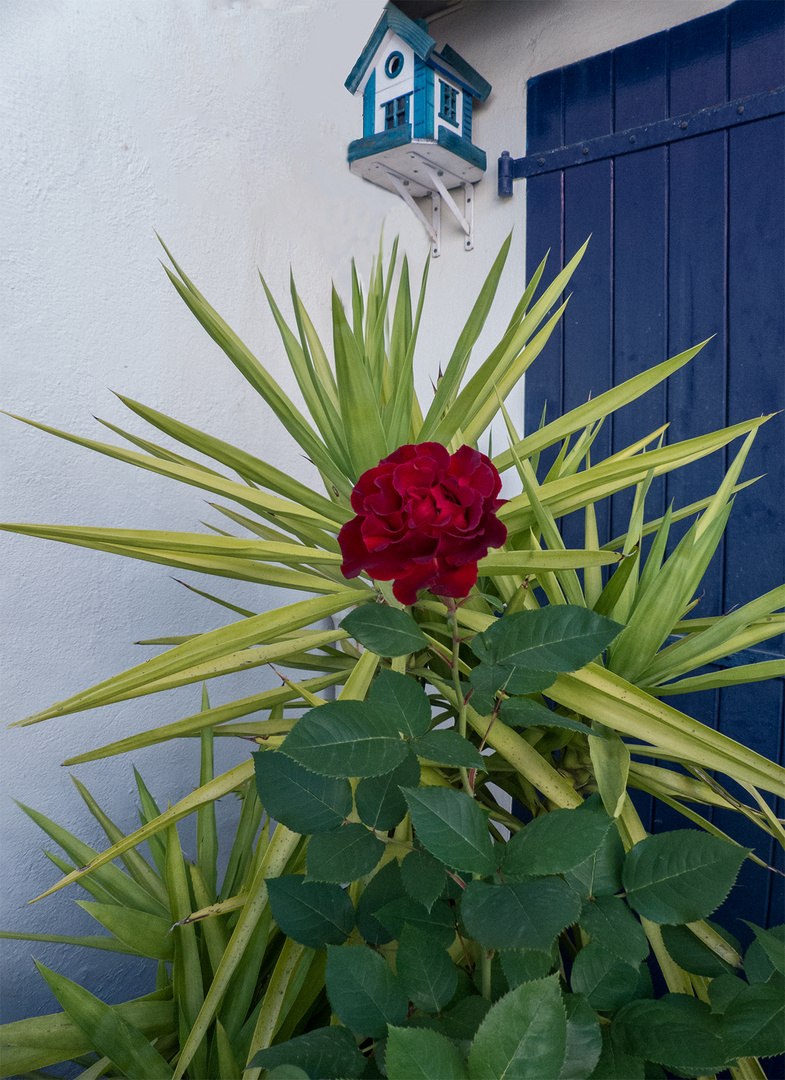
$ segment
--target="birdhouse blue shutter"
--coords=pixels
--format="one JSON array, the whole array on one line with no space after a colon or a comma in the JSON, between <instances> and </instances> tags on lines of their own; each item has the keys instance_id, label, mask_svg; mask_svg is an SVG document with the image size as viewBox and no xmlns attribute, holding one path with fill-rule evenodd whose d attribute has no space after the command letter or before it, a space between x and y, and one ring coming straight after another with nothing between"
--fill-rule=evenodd
<instances>
[{"instance_id":1,"label":"birdhouse blue shutter","mask_svg":"<svg viewBox=\"0 0 785 1080\"><path fill-rule=\"evenodd\" d=\"M471 141L472 135L472 109L473 101L470 94L464 91L462 98L463 105L462 124L462 133L463 137Z\"/></svg>"},{"instance_id":2,"label":"birdhouse blue shutter","mask_svg":"<svg viewBox=\"0 0 785 1080\"><path fill-rule=\"evenodd\" d=\"M421 58L415 55L414 60L414 103L413 134L415 138L433 138L434 128L434 71Z\"/></svg>"},{"instance_id":3,"label":"birdhouse blue shutter","mask_svg":"<svg viewBox=\"0 0 785 1080\"><path fill-rule=\"evenodd\" d=\"M667 440L675 442L785 406L784 244L785 118L783 114L784 5L763 0L739 0L723 10L528 81L526 158L516 164L515 176L526 176L527 263L530 274L549 248L552 262L563 264L591 234L589 248L569 288L572 293L561 327L526 377L526 432L537 429L546 400L550 419L713 334L714 338L688 367L607 422L597 440L594 461L668 422ZM784 417L780 414L760 429L741 478L767 474L755 486L738 494L724 542L707 571L705 593L694 615L718 615L782 584L785 568L785 526L783 488ZM783 760L783 679L666 699L670 703L774 759ZM715 492L736 442L724 456L717 454L654 482L647 503L647 519L658 517L672 500L677 508ZM782 921L782 880L747 862L730 901L734 915L762 924ZM625 530L632 499L628 493L603 509L599 524L605 541ZM770 864L783 853L735 815L730 832ZM666 806L641 803L647 828L683 827L686 821ZM782 638L767 641L728 661L732 664L774 659L783 655ZM582 514L564 521L567 547L582 544ZM729 827L729 813L714 811L712 818L721 829ZM730 922L732 931L742 937L747 928Z\"/></svg>"},{"instance_id":4,"label":"birdhouse blue shutter","mask_svg":"<svg viewBox=\"0 0 785 1080\"><path fill-rule=\"evenodd\" d=\"M375 131L375 97L376 85L375 70L371 72L367 81L363 94L363 136L367 138L373 135Z\"/></svg>"}]
</instances>

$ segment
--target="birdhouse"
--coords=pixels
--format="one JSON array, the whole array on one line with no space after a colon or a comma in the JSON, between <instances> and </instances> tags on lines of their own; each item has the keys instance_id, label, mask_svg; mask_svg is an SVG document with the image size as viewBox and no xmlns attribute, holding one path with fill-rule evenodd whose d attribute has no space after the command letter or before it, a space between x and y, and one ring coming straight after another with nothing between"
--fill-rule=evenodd
<instances>
[{"instance_id":1,"label":"birdhouse","mask_svg":"<svg viewBox=\"0 0 785 1080\"><path fill-rule=\"evenodd\" d=\"M472 120L474 101L485 101L491 90L490 84L448 45L438 52L423 20L412 20L389 3L345 83L350 92L363 98L363 136L349 144L348 157L351 172L402 197L425 226L432 240L432 255L439 255L442 199L464 230L466 250L473 247L473 185L481 179L486 168L486 154L472 142ZM430 195L432 203L430 222L415 200ZM463 211L449 192L458 188L463 188Z\"/></svg>"}]
</instances>

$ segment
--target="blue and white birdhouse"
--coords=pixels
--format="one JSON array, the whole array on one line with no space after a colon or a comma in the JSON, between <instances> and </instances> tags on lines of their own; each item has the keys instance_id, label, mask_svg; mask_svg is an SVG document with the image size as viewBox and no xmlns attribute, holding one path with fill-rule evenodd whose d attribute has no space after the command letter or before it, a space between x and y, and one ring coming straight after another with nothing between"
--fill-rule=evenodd
<instances>
[{"instance_id":1,"label":"blue and white birdhouse","mask_svg":"<svg viewBox=\"0 0 785 1080\"><path fill-rule=\"evenodd\" d=\"M349 144L348 159L352 173L402 196L431 235L434 256L439 254L441 202L442 198L466 233L465 248L473 247L473 185L481 179L486 168L486 154L472 142L472 117L474 100L485 101L491 90L490 84L448 45L438 52L423 20L412 20L389 3L345 83L350 92L363 98L363 136ZM430 222L414 200L428 195L432 196L432 216ZM462 186L464 192L464 209L461 213L449 191Z\"/></svg>"}]
</instances>

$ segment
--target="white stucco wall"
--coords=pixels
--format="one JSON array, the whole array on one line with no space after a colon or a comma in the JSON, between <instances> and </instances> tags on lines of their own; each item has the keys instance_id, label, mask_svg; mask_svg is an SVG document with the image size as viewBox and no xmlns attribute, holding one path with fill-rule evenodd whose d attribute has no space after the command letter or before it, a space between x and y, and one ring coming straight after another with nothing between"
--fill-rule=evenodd
<instances>
[{"instance_id":1,"label":"white stucco wall","mask_svg":"<svg viewBox=\"0 0 785 1080\"><path fill-rule=\"evenodd\" d=\"M342 87L383 6L372 0L136 0L5 0L0 7L0 131L5 152L0 170L0 256L2 407L81 435L116 441L90 414L146 434L109 391L117 390L239 445L302 477L312 476L294 445L181 303L158 265L157 230L207 297L297 400L255 270L260 267L277 296L285 302L290 262L319 329L327 332L330 277L345 295L351 253L366 271L383 221L388 239L397 234L418 269L429 248L424 232L400 200L351 176L345 163L346 144L362 134L362 107ZM13 535L3 540L2 886L1 928L91 934L94 924L65 893L26 908L58 875L39 849L52 846L12 803L12 796L39 809L99 847L103 840L59 763L67 756L185 715L199 707L196 687L9 732L4 726L138 662L151 653L132 643L139 638L206 630L230 617L173 582L171 573L256 610L286 599L261 590ZM421 387L448 357L458 330L454 313L468 307L506 233L517 227L494 327L501 329L522 286L523 190L502 203L495 193L495 162L502 150L523 154L526 78L724 6L722 0L482 0L431 25L439 47L447 41L494 84L492 97L475 111L474 140L488 154L489 174L477 190L475 252L466 254L458 228L444 215L442 256L432 265L429 302L419 353ZM3 520L191 530L209 513L199 492L99 456L3 418ZM3 942L3 1020L55 1010L56 1004L32 968L30 953L112 1002L148 990L153 964L50 946ZM136 827L132 762L161 802L178 800L196 784L197 746L173 744L73 770L123 830ZM272 683L264 672L209 689L215 704ZM245 757L249 746L219 743L219 764L223 769Z\"/></svg>"}]
</instances>

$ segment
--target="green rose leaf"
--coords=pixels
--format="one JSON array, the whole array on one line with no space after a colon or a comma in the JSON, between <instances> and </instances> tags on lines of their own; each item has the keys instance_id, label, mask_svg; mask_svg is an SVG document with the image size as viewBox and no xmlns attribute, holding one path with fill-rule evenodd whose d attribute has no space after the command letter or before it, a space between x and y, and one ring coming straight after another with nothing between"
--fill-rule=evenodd
<instances>
[{"instance_id":1,"label":"green rose leaf","mask_svg":"<svg viewBox=\"0 0 785 1080\"><path fill-rule=\"evenodd\" d=\"M257 789L260 801L269 815L293 831L306 835L329 831L338 827L352 811L352 798L351 787L347 779L338 779L322 776L312 772L279 751L258 751L253 754Z\"/></svg>"},{"instance_id":2,"label":"green rose leaf","mask_svg":"<svg viewBox=\"0 0 785 1080\"><path fill-rule=\"evenodd\" d=\"M662 924L678 924L699 921L715 910L728 895L748 850L701 831L693 830L676 830L648 837L633 846L626 855L622 877L628 903L640 914L654 922Z\"/></svg>"},{"instance_id":3,"label":"green rose leaf","mask_svg":"<svg viewBox=\"0 0 785 1080\"><path fill-rule=\"evenodd\" d=\"M662 930L663 940L668 951L674 961L685 970L693 974L711 978L724 974L733 974L734 967L721 958L695 936L686 925L663 925Z\"/></svg>"},{"instance_id":4,"label":"green rose leaf","mask_svg":"<svg viewBox=\"0 0 785 1080\"><path fill-rule=\"evenodd\" d=\"M400 936L396 960L396 973L409 998L417 1008L428 1013L437 1013L450 1002L457 988L457 969L446 949L440 946L428 930L406 924Z\"/></svg>"},{"instance_id":5,"label":"green rose leaf","mask_svg":"<svg viewBox=\"0 0 785 1080\"><path fill-rule=\"evenodd\" d=\"M382 668L372 685L368 696L370 701L386 712L390 725L407 737L416 738L425 734L430 728L432 721L431 705L424 689L416 679L402 673Z\"/></svg>"},{"instance_id":6,"label":"green rose leaf","mask_svg":"<svg viewBox=\"0 0 785 1080\"><path fill-rule=\"evenodd\" d=\"M385 850L385 844L362 824L348 823L331 832L314 835L309 839L306 866L308 880L341 883L350 882L371 872L379 862Z\"/></svg>"},{"instance_id":7,"label":"green rose leaf","mask_svg":"<svg viewBox=\"0 0 785 1080\"><path fill-rule=\"evenodd\" d=\"M405 890L409 896L430 911L436 899L440 897L447 881L446 870L442 863L425 850L416 850L406 855L400 865L401 877Z\"/></svg>"},{"instance_id":8,"label":"green rose leaf","mask_svg":"<svg viewBox=\"0 0 785 1080\"><path fill-rule=\"evenodd\" d=\"M471 768L487 771L486 761L470 741L462 736L454 729L431 730L413 743L413 748L418 756L442 765Z\"/></svg>"},{"instance_id":9,"label":"green rose leaf","mask_svg":"<svg viewBox=\"0 0 785 1080\"><path fill-rule=\"evenodd\" d=\"M340 778L380 776L391 771L401 763L408 753L408 746L400 737L394 723L383 709L369 701L339 700L329 702L310 710L303 715L281 745L280 751L307 768L321 775Z\"/></svg>"},{"instance_id":10,"label":"green rose leaf","mask_svg":"<svg viewBox=\"0 0 785 1080\"><path fill-rule=\"evenodd\" d=\"M621 878L625 855L623 844L617 828L613 828L608 831L599 848L592 856L564 873L565 879L577 893L584 897L614 894L622 890L622 882Z\"/></svg>"},{"instance_id":11,"label":"green rose leaf","mask_svg":"<svg viewBox=\"0 0 785 1080\"><path fill-rule=\"evenodd\" d=\"M738 996L743 993L748 984L739 976L731 974L722 974L712 979L709 989L709 996L713 1013L726 1013Z\"/></svg>"},{"instance_id":12,"label":"green rose leaf","mask_svg":"<svg viewBox=\"0 0 785 1080\"><path fill-rule=\"evenodd\" d=\"M469 1052L469 1075L472 1080L557 1080L565 1059L567 1032L567 1020L557 975L537 982L527 982L511 991L492 1006L477 1033Z\"/></svg>"},{"instance_id":13,"label":"green rose leaf","mask_svg":"<svg viewBox=\"0 0 785 1080\"><path fill-rule=\"evenodd\" d=\"M753 930L757 943L766 955L772 966L781 973L785 974L785 925L781 925L768 929L764 929L749 921L743 920Z\"/></svg>"},{"instance_id":14,"label":"green rose leaf","mask_svg":"<svg viewBox=\"0 0 785 1080\"><path fill-rule=\"evenodd\" d=\"M453 1043L443 1035L429 1029L390 1027L386 1050L385 1065L389 1080L466 1080L468 1075L459 1052Z\"/></svg>"},{"instance_id":15,"label":"green rose leaf","mask_svg":"<svg viewBox=\"0 0 785 1080\"><path fill-rule=\"evenodd\" d=\"M452 1008L444 1013L441 1018L442 1031L449 1038L467 1042L473 1038L491 1006L490 1002L483 997L476 995L470 995L462 999Z\"/></svg>"},{"instance_id":16,"label":"green rose leaf","mask_svg":"<svg viewBox=\"0 0 785 1080\"><path fill-rule=\"evenodd\" d=\"M473 693L471 701L472 707L482 715L492 711L494 698L498 691L503 690L510 694L529 694L541 692L551 686L557 677L557 672L524 671L507 664L483 662L472 669L469 678L469 683Z\"/></svg>"},{"instance_id":17,"label":"green rose leaf","mask_svg":"<svg viewBox=\"0 0 785 1080\"><path fill-rule=\"evenodd\" d=\"M577 920L581 905L580 897L560 878L553 877L511 884L489 884L476 880L468 883L461 902L461 917L469 934L487 949L511 949L520 948L548 950L558 934Z\"/></svg>"},{"instance_id":18,"label":"green rose leaf","mask_svg":"<svg viewBox=\"0 0 785 1080\"><path fill-rule=\"evenodd\" d=\"M622 1052L654 1062L675 1070L702 1075L710 1075L722 1069L728 1062L728 1052L721 1034L720 1018L712 1014L708 1005L687 994L668 994L657 1000L643 1000L633 1001L623 1007L614 1019L611 1028L614 1042Z\"/></svg>"},{"instance_id":19,"label":"green rose leaf","mask_svg":"<svg viewBox=\"0 0 785 1080\"><path fill-rule=\"evenodd\" d=\"M563 873L574 868L595 854L613 825L613 821L596 801L592 800L575 809L558 809L536 818L521 829L502 849L501 871L503 879L524 878Z\"/></svg>"},{"instance_id":20,"label":"green rose leaf","mask_svg":"<svg viewBox=\"0 0 785 1080\"><path fill-rule=\"evenodd\" d=\"M401 763L393 771L378 777L371 777L360 780L355 790L355 803L358 815L365 825L383 831L395 828L406 814L407 804L400 790L401 786L416 786L420 779L420 766L415 754L409 751Z\"/></svg>"},{"instance_id":21,"label":"green rose leaf","mask_svg":"<svg viewBox=\"0 0 785 1080\"><path fill-rule=\"evenodd\" d=\"M534 671L571 672L590 662L606 649L622 630L622 626L589 609L571 605L555 605L535 610L520 611L501 618L473 640L472 649L481 662L503 664Z\"/></svg>"},{"instance_id":22,"label":"green rose leaf","mask_svg":"<svg viewBox=\"0 0 785 1080\"><path fill-rule=\"evenodd\" d=\"M369 944L378 945L387 943L396 935L377 919L377 913L392 901L405 896L398 862L394 858L379 870L365 888L357 904L356 918L358 929L363 937Z\"/></svg>"},{"instance_id":23,"label":"green rose leaf","mask_svg":"<svg viewBox=\"0 0 785 1080\"><path fill-rule=\"evenodd\" d=\"M509 986L512 990L522 983L542 979L551 973L556 963L557 951L553 946L550 950L532 949L525 948L512 950L504 950L499 954L503 971Z\"/></svg>"},{"instance_id":24,"label":"green rose leaf","mask_svg":"<svg viewBox=\"0 0 785 1080\"><path fill-rule=\"evenodd\" d=\"M597 1064L602 1048L602 1039L599 1020L595 1012L588 1003L579 993L562 994L567 1017L567 1033L565 1057L559 1076L559 1080L585 1080Z\"/></svg>"},{"instance_id":25,"label":"green rose leaf","mask_svg":"<svg viewBox=\"0 0 785 1080\"><path fill-rule=\"evenodd\" d=\"M307 881L303 875L286 875L266 880L269 900L273 917L283 933L299 943L309 947L319 949L344 942L353 929L355 920L354 908L348 895L339 885Z\"/></svg>"},{"instance_id":26,"label":"green rose leaf","mask_svg":"<svg viewBox=\"0 0 785 1080\"><path fill-rule=\"evenodd\" d=\"M400 938L406 924L418 928L431 935L435 944L442 948L448 948L455 939L455 915L446 903L439 901L428 910L409 896L403 896L392 901L376 912L376 917L391 933L391 937Z\"/></svg>"},{"instance_id":27,"label":"green rose leaf","mask_svg":"<svg viewBox=\"0 0 785 1080\"><path fill-rule=\"evenodd\" d=\"M298 1066L287 1064L275 1067L269 1074L269 1080L310 1080L309 1074L304 1070Z\"/></svg>"},{"instance_id":28,"label":"green rose leaf","mask_svg":"<svg viewBox=\"0 0 785 1080\"><path fill-rule=\"evenodd\" d=\"M488 875L494 873L497 863L486 819L477 803L463 792L437 787L403 788L418 840L428 851L450 868L469 873Z\"/></svg>"},{"instance_id":29,"label":"green rose leaf","mask_svg":"<svg viewBox=\"0 0 785 1080\"><path fill-rule=\"evenodd\" d=\"M747 986L734 999L732 1005L726 1012L723 1035L731 1052L730 1057L767 1057L785 1053L785 996L781 980Z\"/></svg>"},{"instance_id":30,"label":"green rose leaf","mask_svg":"<svg viewBox=\"0 0 785 1080\"><path fill-rule=\"evenodd\" d=\"M615 896L599 896L591 900L585 900L578 920L581 927L589 936L619 959L635 967L649 955L649 943L643 928L623 899Z\"/></svg>"},{"instance_id":31,"label":"green rose leaf","mask_svg":"<svg viewBox=\"0 0 785 1080\"><path fill-rule=\"evenodd\" d=\"M329 947L327 951L326 990L333 1010L347 1027L357 1036L379 1038L387 1034L387 1024L400 1025L405 1020L408 1009L408 1000L399 982L381 955L365 947Z\"/></svg>"},{"instance_id":32,"label":"green rose leaf","mask_svg":"<svg viewBox=\"0 0 785 1080\"><path fill-rule=\"evenodd\" d=\"M270 1070L286 1065L292 1065L304 1070L305 1075L318 1076L328 1080L339 1078L354 1080L362 1075L366 1062L350 1032L344 1027L334 1026L321 1028L260 1051L254 1057L248 1066Z\"/></svg>"},{"instance_id":33,"label":"green rose leaf","mask_svg":"<svg viewBox=\"0 0 785 1080\"><path fill-rule=\"evenodd\" d=\"M575 993L583 994L593 1008L603 1011L615 1011L635 997L639 987L640 967L634 967L616 956L594 940L580 950L573 964L571 978L571 987Z\"/></svg>"},{"instance_id":34,"label":"green rose leaf","mask_svg":"<svg viewBox=\"0 0 785 1080\"><path fill-rule=\"evenodd\" d=\"M384 604L366 604L357 608L342 620L340 627L345 630L364 646L380 656L389 657L397 657L428 648L429 642L409 612L390 607Z\"/></svg>"},{"instance_id":35,"label":"green rose leaf","mask_svg":"<svg viewBox=\"0 0 785 1080\"><path fill-rule=\"evenodd\" d=\"M538 726L559 728L578 731L587 736L594 736L598 735L588 725L569 717L564 717L533 700L526 697L513 697L503 700L499 713L499 718L510 727L525 728Z\"/></svg>"},{"instance_id":36,"label":"green rose leaf","mask_svg":"<svg viewBox=\"0 0 785 1080\"><path fill-rule=\"evenodd\" d=\"M630 1056L619 1048L612 1039L610 1030L604 1026L601 1030L602 1042L602 1050L597 1065L590 1075L589 1080L645 1080L646 1075L646 1067L642 1058Z\"/></svg>"}]
</instances>

